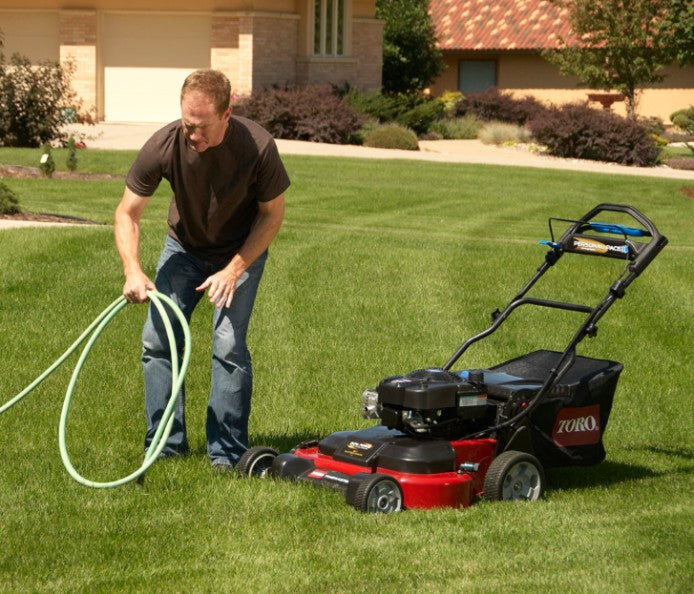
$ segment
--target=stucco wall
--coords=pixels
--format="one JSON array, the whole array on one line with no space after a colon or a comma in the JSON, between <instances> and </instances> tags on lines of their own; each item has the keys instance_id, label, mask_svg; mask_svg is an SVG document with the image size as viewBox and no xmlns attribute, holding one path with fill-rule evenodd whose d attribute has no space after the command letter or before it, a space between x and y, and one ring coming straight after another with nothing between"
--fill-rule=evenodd
<instances>
[{"instance_id":1,"label":"stucco wall","mask_svg":"<svg viewBox=\"0 0 694 594\"><path fill-rule=\"evenodd\" d=\"M579 87L577 78L561 76L556 67L545 60L538 54L524 53L494 54L493 53L446 54L444 58L447 68L431 88L432 94L438 95L444 92L458 89L458 60L463 59L497 59L497 82L500 89L510 91L519 96L531 95L545 102L555 104L587 100L587 94L601 91ZM694 104L694 68L683 69L673 66L665 70L666 78L662 83L646 86L638 96L637 113L643 117L657 117L669 124L669 117L674 111ZM614 103L612 110L621 115L626 115L624 103Z\"/></svg>"}]
</instances>

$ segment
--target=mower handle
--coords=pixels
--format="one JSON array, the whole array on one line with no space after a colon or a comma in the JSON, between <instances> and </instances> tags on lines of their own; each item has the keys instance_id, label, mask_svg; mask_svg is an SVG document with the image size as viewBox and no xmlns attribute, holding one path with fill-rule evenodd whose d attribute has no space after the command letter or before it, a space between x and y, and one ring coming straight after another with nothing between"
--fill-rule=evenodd
<instances>
[{"instance_id":1,"label":"mower handle","mask_svg":"<svg viewBox=\"0 0 694 594\"><path fill-rule=\"evenodd\" d=\"M448 371L471 345L496 331L503 321L519 306L529 304L586 313L588 317L580 329L567 351L571 350L587 335L593 335L598 321L617 299L623 297L626 289L668 243L667 238L659 233L652 221L635 208L627 205L608 203L601 203L577 220L567 221L573 223L558 241L542 242L551 245L544 261L530 280L502 311L496 310L492 316L492 325L485 330L467 339L447 361L443 368ZM646 243L639 243L637 249L631 242L627 242L635 254L620 278L615 281L603 301L594 308L578 304L528 298L524 297L535 284L558 260L571 244L574 237L581 228L590 227L590 221L598 214L606 211L627 214L640 223L647 231L626 228L619 231L627 235L627 229L634 234L650 236L651 240ZM617 226L607 223L599 223L602 229L610 228L607 232L617 231Z\"/></svg>"},{"instance_id":2,"label":"mower handle","mask_svg":"<svg viewBox=\"0 0 694 594\"><path fill-rule=\"evenodd\" d=\"M601 203L592 209L575 222L562 236L557 243L564 249L568 246L573 236L583 227L587 226L599 232L615 233L618 229L626 235L641 236L650 236L650 241L642 244L633 260L629 265L629 269L634 278L642 272L668 243L667 238L660 233L653 222L637 209L629 205L610 203ZM626 214L645 227L647 233L637 229L633 229L607 223L590 222L602 212L614 212Z\"/></svg>"}]
</instances>

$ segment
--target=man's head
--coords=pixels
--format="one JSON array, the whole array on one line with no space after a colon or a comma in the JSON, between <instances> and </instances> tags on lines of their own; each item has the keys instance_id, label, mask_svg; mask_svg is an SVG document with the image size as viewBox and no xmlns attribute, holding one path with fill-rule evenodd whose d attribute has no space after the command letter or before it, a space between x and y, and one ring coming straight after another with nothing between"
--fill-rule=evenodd
<instances>
[{"instance_id":1,"label":"man's head","mask_svg":"<svg viewBox=\"0 0 694 594\"><path fill-rule=\"evenodd\" d=\"M231 112L230 103L231 89L229 81L221 72L213 70L199 70L192 73L186 78L181 91L181 108L184 133L190 147L197 152L202 152L221 143L228 125L228 120Z\"/></svg>"}]
</instances>

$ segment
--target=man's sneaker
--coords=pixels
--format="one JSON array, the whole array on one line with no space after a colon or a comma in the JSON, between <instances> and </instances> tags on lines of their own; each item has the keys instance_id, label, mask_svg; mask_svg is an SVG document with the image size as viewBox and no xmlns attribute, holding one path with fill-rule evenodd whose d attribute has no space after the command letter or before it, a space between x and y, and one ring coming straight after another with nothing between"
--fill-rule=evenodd
<instances>
[{"instance_id":1,"label":"man's sneaker","mask_svg":"<svg viewBox=\"0 0 694 594\"><path fill-rule=\"evenodd\" d=\"M212 468L215 473L221 474L234 472L234 468L231 464L219 461L212 463Z\"/></svg>"}]
</instances>

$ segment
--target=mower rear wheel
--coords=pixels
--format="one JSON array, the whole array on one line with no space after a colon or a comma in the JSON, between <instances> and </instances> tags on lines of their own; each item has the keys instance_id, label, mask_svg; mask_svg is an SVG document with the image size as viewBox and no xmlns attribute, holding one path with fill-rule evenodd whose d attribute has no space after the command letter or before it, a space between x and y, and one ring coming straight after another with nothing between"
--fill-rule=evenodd
<instances>
[{"instance_id":1,"label":"mower rear wheel","mask_svg":"<svg viewBox=\"0 0 694 594\"><path fill-rule=\"evenodd\" d=\"M271 448L263 446L256 446L247 450L241 457L236 465L236 469L239 474L246 476L252 476L265 478L269 469L272 465L274 459L278 456L278 452Z\"/></svg>"},{"instance_id":2,"label":"mower rear wheel","mask_svg":"<svg viewBox=\"0 0 694 594\"><path fill-rule=\"evenodd\" d=\"M376 473L368 475L365 479L361 481L356 490L354 497L353 505L357 510L369 513L389 513L401 511L403 508L403 497L402 490L398 482L393 478L383 474Z\"/></svg>"},{"instance_id":3,"label":"mower rear wheel","mask_svg":"<svg viewBox=\"0 0 694 594\"><path fill-rule=\"evenodd\" d=\"M544 485L544 474L542 466L538 460L529 453L510 450L503 453L494 459L487 472L484 483L484 496L486 500L494 501L537 500L542 496Z\"/></svg>"}]
</instances>

